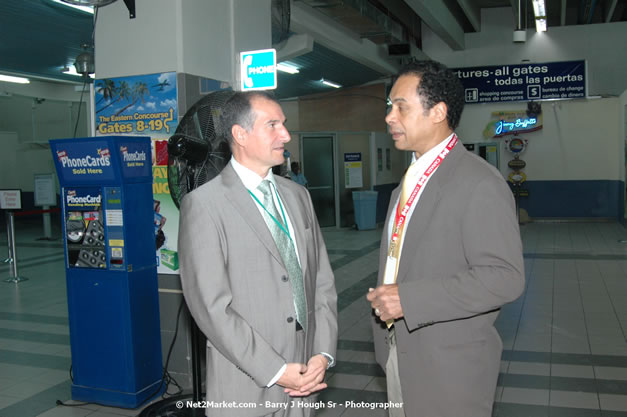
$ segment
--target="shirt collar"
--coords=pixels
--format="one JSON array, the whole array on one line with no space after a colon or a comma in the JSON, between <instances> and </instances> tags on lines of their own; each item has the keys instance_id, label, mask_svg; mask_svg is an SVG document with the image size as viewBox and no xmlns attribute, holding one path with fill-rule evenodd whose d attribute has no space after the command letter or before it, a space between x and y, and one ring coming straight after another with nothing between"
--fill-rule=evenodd
<instances>
[{"instance_id":1,"label":"shirt collar","mask_svg":"<svg viewBox=\"0 0 627 417\"><path fill-rule=\"evenodd\" d=\"M246 188L250 190L256 190L259 184L264 180L268 180L276 186L276 185L272 169L268 169L268 174L263 178L253 171L246 167L240 163L232 156L230 162L232 166L236 173L243 183Z\"/></svg>"},{"instance_id":2,"label":"shirt collar","mask_svg":"<svg viewBox=\"0 0 627 417\"><path fill-rule=\"evenodd\" d=\"M412 159L411 163L413 164L415 161L420 160L430 161L434 160L437 155L442 152L454 134L455 133L451 133L448 137L421 156L421 157L417 159L414 152L412 152Z\"/></svg>"}]
</instances>

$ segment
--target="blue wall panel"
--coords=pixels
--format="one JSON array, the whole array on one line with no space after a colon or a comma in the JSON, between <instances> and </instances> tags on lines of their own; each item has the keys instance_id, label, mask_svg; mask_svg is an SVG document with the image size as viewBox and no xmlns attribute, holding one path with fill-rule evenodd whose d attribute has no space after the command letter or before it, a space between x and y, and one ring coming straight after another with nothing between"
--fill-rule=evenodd
<instances>
[{"instance_id":1,"label":"blue wall panel","mask_svg":"<svg viewBox=\"0 0 627 417\"><path fill-rule=\"evenodd\" d=\"M529 190L529 196L520 198L520 207L526 209L530 217L547 217L566 218L570 217L583 218L614 218L618 220L623 218L625 191L625 182L616 180L572 180L568 181L526 181L521 188Z\"/></svg>"}]
</instances>

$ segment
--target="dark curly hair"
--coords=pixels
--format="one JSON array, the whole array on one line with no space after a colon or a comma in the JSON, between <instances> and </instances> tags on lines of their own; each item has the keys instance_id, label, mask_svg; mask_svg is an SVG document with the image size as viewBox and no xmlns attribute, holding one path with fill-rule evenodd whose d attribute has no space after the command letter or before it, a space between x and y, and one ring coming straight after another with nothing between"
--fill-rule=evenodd
<instances>
[{"instance_id":1,"label":"dark curly hair","mask_svg":"<svg viewBox=\"0 0 627 417\"><path fill-rule=\"evenodd\" d=\"M417 88L417 93L426 112L430 110L434 105L440 102L444 102L447 107L447 120L449 128L453 130L457 128L460 120L464 105L464 90L460 80L453 72L444 65L437 61L416 61L409 64L401 69L395 80L404 75L413 75L421 79Z\"/></svg>"}]
</instances>

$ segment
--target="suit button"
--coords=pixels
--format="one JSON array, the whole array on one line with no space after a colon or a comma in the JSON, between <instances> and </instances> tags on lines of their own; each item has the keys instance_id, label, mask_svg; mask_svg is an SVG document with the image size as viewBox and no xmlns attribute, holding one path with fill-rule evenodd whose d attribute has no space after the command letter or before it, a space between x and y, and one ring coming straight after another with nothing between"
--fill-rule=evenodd
<instances>
[{"instance_id":1,"label":"suit button","mask_svg":"<svg viewBox=\"0 0 627 417\"><path fill-rule=\"evenodd\" d=\"M287 282L289 280L288 276L285 275L281 277L281 279L283 282Z\"/></svg>"},{"instance_id":2,"label":"suit button","mask_svg":"<svg viewBox=\"0 0 627 417\"><path fill-rule=\"evenodd\" d=\"M290 316L290 317L287 318L287 322L290 323L292 323L294 320L294 318Z\"/></svg>"}]
</instances>

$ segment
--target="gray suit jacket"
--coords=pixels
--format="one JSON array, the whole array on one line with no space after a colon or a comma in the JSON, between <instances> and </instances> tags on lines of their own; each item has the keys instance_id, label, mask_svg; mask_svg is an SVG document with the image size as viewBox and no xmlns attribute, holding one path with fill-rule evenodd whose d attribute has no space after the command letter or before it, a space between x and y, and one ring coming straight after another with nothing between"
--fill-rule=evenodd
<instances>
[{"instance_id":1,"label":"gray suit jacket","mask_svg":"<svg viewBox=\"0 0 627 417\"><path fill-rule=\"evenodd\" d=\"M295 312L290 281L272 236L256 204L229 163L217 177L185 196L181 205L178 249L182 284L185 298L191 313L199 327L207 337L207 401L222 402L248 402L258 404L253 408L207 408L207 416L256 416L274 412L276 407L265 408L265 401L279 402L290 400L279 385L266 387L284 363L307 361L313 354L325 352L335 356L337 337L336 293L333 274L310 197L305 188L288 179L275 177L278 191L293 224L303 274L308 310L308 327L304 351L295 351Z\"/></svg>"},{"instance_id":2,"label":"gray suit jacket","mask_svg":"<svg viewBox=\"0 0 627 417\"><path fill-rule=\"evenodd\" d=\"M524 289L524 267L519 230L512 193L499 172L479 157L467 151L459 142L444 160L427 184L406 227L397 280L404 317L395 323L400 378L406 415L413 417L490 417L499 370L502 342L493 324L500 306L517 298ZM373 315L374 338L377 361L385 369L388 353L386 342L388 329ZM381 244L379 282L381 286L388 247L388 220L394 213L400 187L392 195Z\"/></svg>"}]
</instances>

